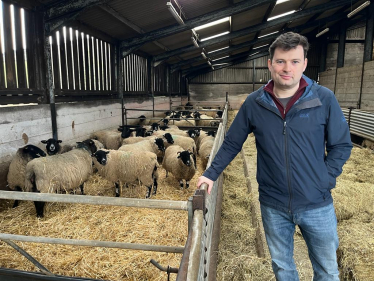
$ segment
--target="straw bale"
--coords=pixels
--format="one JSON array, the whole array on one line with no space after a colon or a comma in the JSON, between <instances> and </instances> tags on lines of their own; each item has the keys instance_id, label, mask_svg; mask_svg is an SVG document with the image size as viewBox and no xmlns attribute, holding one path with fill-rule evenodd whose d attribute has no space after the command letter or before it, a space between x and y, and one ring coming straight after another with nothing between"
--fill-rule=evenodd
<instances>
[{"instance_id":1,"label":"straw bale","mask_svg":"<svg viewBox=\"0 0 374 281\"><path fill-rule=\"evenodd\" d=\"M338 221L347 220L354 216L359 217L364 221L374 218L374 185L370 183L365 183L357 182L345 179L338 178L337 185L332 191L336 213Z\"/></svg>"},{"instance_id":2,"label":"straw bale","mask_svg":"<svg viewBox=\"0 0 374 281\"><path fill-rule=\"evenodd\" d=\"M338 251L338 261L342 280L366 281L373 280L374 274L374 222L373 218L370 222L364 223L358 219L353 218L347 221L344 221L338 224L338 232L340 239L340 243Z\"/></svg>"}]
</instances>

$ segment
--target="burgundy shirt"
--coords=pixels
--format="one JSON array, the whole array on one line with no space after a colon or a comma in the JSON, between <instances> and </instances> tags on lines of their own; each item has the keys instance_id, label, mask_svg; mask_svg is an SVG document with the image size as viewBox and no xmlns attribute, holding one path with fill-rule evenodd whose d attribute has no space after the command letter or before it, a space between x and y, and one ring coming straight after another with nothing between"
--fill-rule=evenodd
<instances>
[{"instance_id":1,"label":"burgundy shirt","mask_svg":"<svg viewBox=\"0 0 374 281\"><path fill-rule=\"evenodd\" d=\"M294 103L301 97L305 90L308 85L307 81L302 77L301 77L299 85L299 87L295 93L291 98L286 107L285 109L283 105L278 99L274 93L273 88L274 90L274 81L272 80L265 86L264 90L270 94L277 107L281 114L283 119L284 119L287 113L291 108Z\"/></svg>"}]
</instances>

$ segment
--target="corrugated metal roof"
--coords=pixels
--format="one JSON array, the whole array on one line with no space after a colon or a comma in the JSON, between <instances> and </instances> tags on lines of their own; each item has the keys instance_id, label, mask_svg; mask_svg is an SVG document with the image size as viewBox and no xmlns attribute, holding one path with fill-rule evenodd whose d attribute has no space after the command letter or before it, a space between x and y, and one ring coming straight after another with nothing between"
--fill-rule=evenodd
<instances>
[{"instance_id":1,"label":"corrugated metal roof","mask_svg":"<svg viewBox=\"0 0 374 281\"><path fill-rule=\"evenodd\" d=\"M87 27L101 32L104 37L108 36L121 43L128 43L123 50L127 50L131 47L148 56L153 56L155 60L166 61L172 65L183 60L187 61L181 65L183 69L192 65L206 64L201 54L202 47L196 48L191 41L192 33L190 29L179 32L172 32L172 30L181 27L168 9L166 3L170 1L177 7L174 0L107 0L90 7L80 7L75 11L69 11L69 15L73 15L76 11L79 15L76 20ZM285 28L290 29L313 22L313 26L303 28L302 33L315 38L315 34L323 27L331 27L335 22L328 19L338 13L347 13L362 4L365 0L348 0L344 3L331 0L313 0L309 1L297 0L292 0L273 6L274 2L266 3L250 9L246 8L232 15L230 22L226 22L197 31L201 39L227 31L231 31L229 35L206 41L199 42L200 46L204 46L207 52L229 45L235 48L236 45L251 41L262 35L281 30ZM190 21L197 17L232 7L232 5L251 5L254 1L246 0L242 1L238 0L176 0L182 8L184 21ZM317 12L299 19L281 23L271 27L259 29L247 34L241 30L266 22L267 18L281 14L290 10L298 10L305 4L304 10L321 5L329 5L337 2L339 7L321 12ZM39 3L44 4L47 10L63 3L73 3L75 7L86 0L73 2L73 1L40 0ZM236 54L248 52L254 46L247 46L242 49L233 51L228 49L217 54L208 54L208 58L226 54ZM130 43L136 38L137 40L150 38L152 39L135 46ZM53 15L57 18L64 18L63 12L59 15ZM205 17L201 24L209 23ZM265 44L262 40L257 46ZM99 5L105 5L106 9Z\"/></svg>"}]
</instances>

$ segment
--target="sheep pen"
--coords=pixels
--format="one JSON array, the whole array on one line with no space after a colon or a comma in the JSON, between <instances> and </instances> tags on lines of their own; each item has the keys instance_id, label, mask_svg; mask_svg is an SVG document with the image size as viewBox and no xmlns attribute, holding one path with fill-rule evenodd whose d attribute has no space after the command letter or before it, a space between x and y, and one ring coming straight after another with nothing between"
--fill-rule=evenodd
<instances>
[{"instance_id":1,"label":"sheep pen","mask_svg":"<svg viewBox=\"0 0 374 281\"><path fill-rule=\"evenodd\" d=\"M106 206L58 203L46 203L45 210L45 219L36 219L33 201L24 201L16 208L12 210L12 200L1 200L0 213L1 233L69 239L81 239L184 247L188 233L188 212L182 211L123 207L117 206ZM178 268L183 254L107 248L45 244L14 241L54 274L76 277L80 277L110 280L166 280L167 273L161 271L151 264L150 260L154 258L161 266ZM159 170L159 181L157 195L151 199L185 201L194 194L197 179L203 171L200 159L197 160L198 169L191 182L190 188L181 190L175 178L171 175L166 178L165 170L160 166ZM30 271L39 271L33 264L5 243L0 240L0 267ZM114 185L95 173L90 177L85 186L85 194L89 195L115 197ZM127 188L123 186L121 197L143 199L146 190L145 186L134 185ZM171 280L176 280L176 274L170 274Z\"/></svg>"}]
</instances>

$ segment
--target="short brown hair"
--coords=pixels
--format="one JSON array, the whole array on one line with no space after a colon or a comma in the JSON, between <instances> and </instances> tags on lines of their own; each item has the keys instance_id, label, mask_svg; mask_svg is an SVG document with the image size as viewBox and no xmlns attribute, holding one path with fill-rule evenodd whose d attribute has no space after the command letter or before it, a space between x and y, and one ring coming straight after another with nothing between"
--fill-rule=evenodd
<instances>
[{"instance_id":1,"label":"short brown hair","mask_svg":"<svg viewBox=\"0 0 374 281\"><path fill-rule=\"evenodd\" d=\"M309 46L308 39L304 36L297 33L292 32L288 32L283 34L282 34L276 38L276 40L272 43L270 47L269 46L270 60L274 59L273 58L274 54L276 48L279 48L285 51L296 48L299 44L303 47L304 53L304 60L307 56L307 53L309 49Z\"/></svg>"}]
</instances>

